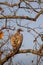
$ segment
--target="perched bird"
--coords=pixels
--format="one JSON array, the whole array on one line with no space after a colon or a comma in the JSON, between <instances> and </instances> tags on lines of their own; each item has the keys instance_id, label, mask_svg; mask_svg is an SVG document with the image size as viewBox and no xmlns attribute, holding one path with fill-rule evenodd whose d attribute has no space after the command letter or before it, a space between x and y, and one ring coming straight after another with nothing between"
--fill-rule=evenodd
<instances>
[{"instance_id":1,"label":"perched bird","mask_svg":"<svg viewBox=\"0 0 43 65\"><path fill-rule=\"evenodd\" d=\"M14 51L18 51L22 44L23 40L23 34L19 33L24 30L20 29L18 29L16 33L15 34L11 36L10 41L11 39L11 44L13 48Z\"/></svg>"}]
</instances>

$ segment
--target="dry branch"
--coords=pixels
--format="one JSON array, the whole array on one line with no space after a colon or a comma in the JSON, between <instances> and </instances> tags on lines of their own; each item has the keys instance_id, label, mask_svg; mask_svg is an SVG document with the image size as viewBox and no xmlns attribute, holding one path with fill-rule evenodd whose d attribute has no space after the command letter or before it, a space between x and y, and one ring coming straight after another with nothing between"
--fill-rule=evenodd
<instances>
[{"instance_id":1,"label":"dry branch","mask_svg":"<svg viewBox=\"0 0 43 65\"><path fill-rule=\"evenodd\" d=\"M11 52L7 54L5 58L1 60L1 65L2 65L9 59L13 56L20 53L30 53L35 54L41 56L43 56L43 53L41 53L36 50L28 49L23 49L25 50L20 50L16 53L17 52L11 51Z\"/></svg>"},{"instance_id":2,"label":"dry branch","mask_svg":"<svg viewBox=\"0 0 43 65\"><path fill-rule=\"evenodd\" d=\"M31 18L27 16L13 16L7 15L9 16L0 16L0 19L7 19L5 18L10 19L12 18L13 19L25 19L35 21L35 19L33 18Z\"/></svg>"},{"instance_id":3,"label":"dry branch","mask_svg":"<svg viewBox=\"0 0 43 65\"><path fill-rule=\"evenodd\" d=\"M19 4L20 3L15 4L11 4L7 2L0 2L0 4L5 5L11 7L18 6Z\"/></svg>"},{"instance_id":4,"label":"dry branch","mask_svg":"<svg viewBox=\"0 0 43 65\"><path fill-rule=\"evenodd\" d=\"M42 10L33 18L32 18L28 16L16 16L12 15L14 16L9 15L5 16L0 16L0 19L7 19L5 18L10 19L12 19L10 18L15 19L25 19L33 21L36 21L41 14L43 14L43 10Z\"/></svg>"}]
</instances>

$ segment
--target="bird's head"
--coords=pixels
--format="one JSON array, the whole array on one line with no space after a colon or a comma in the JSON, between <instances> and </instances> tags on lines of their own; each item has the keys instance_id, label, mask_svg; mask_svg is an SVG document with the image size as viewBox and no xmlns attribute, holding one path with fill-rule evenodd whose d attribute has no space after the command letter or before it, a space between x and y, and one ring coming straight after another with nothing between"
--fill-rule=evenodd
<instances>
[{"instance_id":1,"label":"bird's head","mask_svg":"<svg viewBox=\"0 0 43 65\"><path fill-rule=\"evenodd\" d=\"M17 28L17 32L19 32L19 33L23 31L20 27L18 30Z\"/></svg>"}]
</instances>

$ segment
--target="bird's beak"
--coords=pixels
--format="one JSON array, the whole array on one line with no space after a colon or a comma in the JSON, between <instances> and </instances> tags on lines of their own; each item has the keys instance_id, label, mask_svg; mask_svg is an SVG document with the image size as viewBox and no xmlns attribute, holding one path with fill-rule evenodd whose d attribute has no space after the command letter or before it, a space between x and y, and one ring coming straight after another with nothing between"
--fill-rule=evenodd
<instances>
[{"instance_id":1,"label":"bird's beak","mask_svg":"<svg viewBox=\"0 0 43 65\"><path fill-rule=\"evenodd\" d=\"M24 30L21 29L16 30L20 32L21 31L22 32Z\"/></svg>"}]
</instances>

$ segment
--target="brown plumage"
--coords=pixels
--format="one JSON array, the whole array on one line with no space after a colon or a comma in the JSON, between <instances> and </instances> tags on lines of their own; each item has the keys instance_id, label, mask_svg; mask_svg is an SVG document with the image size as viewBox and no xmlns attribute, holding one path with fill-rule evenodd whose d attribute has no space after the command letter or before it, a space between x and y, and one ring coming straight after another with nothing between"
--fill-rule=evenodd
<instances>
[{"instance_id":1,"label":"brown plumage","mask_svg":"<svg viewBox=\"0 0 43 65\"><path fill-rule=\"evenodd\" d=\"M19 28L15 34L11 36L11 44L14 50L14 51L18 51L22 44L23 39L23 35L19 32L23 31L20 29Z\"/></svg>"}]
</instances>

